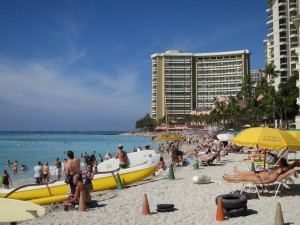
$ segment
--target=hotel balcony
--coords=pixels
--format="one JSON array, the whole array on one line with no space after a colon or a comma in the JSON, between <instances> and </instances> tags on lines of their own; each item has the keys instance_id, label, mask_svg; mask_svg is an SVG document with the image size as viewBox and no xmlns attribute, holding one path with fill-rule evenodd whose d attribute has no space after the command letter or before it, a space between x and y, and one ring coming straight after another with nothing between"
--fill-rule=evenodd
<instances>
[{"instance_id":1,"label":"hotel balcony","mask_svg":"<svg viewBox=\"0 0 300 225\"><path fill-rule=\"evenodd\" d=\"M300 80L297 80L296 82L296 86L299 87L300 87Z\"/></svg>"}]
</instances>

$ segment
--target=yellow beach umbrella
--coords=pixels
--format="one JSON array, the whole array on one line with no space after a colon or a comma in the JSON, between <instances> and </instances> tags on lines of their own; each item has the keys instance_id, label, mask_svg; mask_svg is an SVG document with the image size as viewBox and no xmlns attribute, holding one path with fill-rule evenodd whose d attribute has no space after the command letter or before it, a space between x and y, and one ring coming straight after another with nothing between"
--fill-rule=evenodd
<instances>
[{"instance_id":1,"label":"yellow beach umbrella","mask_svg":"<svg viewBox=\"0 0 300 225\"><path fill-rule=\"evenodd\" d=\"M300 141L300 131L292 130L290 131L286 131L289 133L296 139L299 141Z\"/></svg>"},{"instance_id":2,"label":"yellow beach umbrella","mask_svg":"<svg viewBox=\"0 0 300 225\"><path fill-rule=\"evenodd\" d=\"M300 141L296 140L290 133L279 129L262 127L256 127L252 128L249 128L243 131L236 136L232 141L235 144L239 146L257 147L262 148L268 149L285 150L287 149L292 150L296 150L300 151Z\"/></svg>"}]
</instances>

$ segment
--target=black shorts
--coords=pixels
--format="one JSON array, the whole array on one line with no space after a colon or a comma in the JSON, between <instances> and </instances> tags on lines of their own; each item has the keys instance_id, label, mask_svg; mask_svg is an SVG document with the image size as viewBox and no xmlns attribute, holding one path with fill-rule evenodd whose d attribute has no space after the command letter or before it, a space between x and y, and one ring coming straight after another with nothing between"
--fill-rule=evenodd
<instances>
[{"instance_id":1,"label":"black shorts","mask_svg":"<svg viewBox=\"0 0 300 225\"><path fill-rule=\"evenodd\" d=\"M123 169L127 168L127 163L121 163L123 164L119 164L119 166L122 170Z\"/></svg>"}]
</instances>

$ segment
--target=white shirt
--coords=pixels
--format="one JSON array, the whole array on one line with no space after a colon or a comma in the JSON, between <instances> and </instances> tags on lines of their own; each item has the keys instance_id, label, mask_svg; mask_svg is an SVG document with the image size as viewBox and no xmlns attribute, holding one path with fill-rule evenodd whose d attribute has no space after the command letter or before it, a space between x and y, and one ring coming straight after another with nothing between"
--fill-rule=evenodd
<instances>
[{"instance_id":1,"label":"white shirt","mask_svg":"<svg viewBox=\"0 0 300 225\"><path fill-rule=\"evenodd\" d=\"M42 174L42 167L38 165L37 164L34 168L34 178L40 178Z\"/></svg>"}]
</instances>

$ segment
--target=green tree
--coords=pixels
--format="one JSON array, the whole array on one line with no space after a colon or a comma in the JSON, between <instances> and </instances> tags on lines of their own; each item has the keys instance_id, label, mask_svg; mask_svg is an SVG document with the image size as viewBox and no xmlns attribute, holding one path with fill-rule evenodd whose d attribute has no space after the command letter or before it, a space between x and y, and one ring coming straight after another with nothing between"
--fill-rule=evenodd
<instances>
[{"instance_id":1,"label":"green tree","mask_svg":"<svg viewBox=\"0 0 300 225\"><path fill-rule=\"evenodd\" d=\"M249 75L246 75L243 77L242 84L239 85L241 88L240 92L237 94L237 98L239 99L243 99L246 103L248 105L250 100L251 92L251 88L250 79Z\"/></svg>"},{"instance_id":2,"label":"green tree","mask_svg":"<svg viewBox=\"0 0 300 225\"><path fill-rule=\"evenodd\" d=\"M154 131L154 129L157 125L157 123L155 119L150 117L150 115L148 114L146 114L145 117L136 121L136 129L143 129L145 131Z\"/></svg>"},{"instance_id":3,"label":"green tree","mask_svg":"<svg viewBox=\"0 0 300 225\"><path fill-rule=\"evenodd\" d=\"M279 76L279 71L276 70L276 66L274 64L270 63L271 64L266 64L264 70L262 71L268 79L269 81L270 86L267 90L268 99L267 99L269 103L272 107L272 112L273 122L275 123L276 116L275 113L276 109L278 111L276 99L276 92L274 86L273 88L274 79Z\"/></svg>"}]
</instances>

